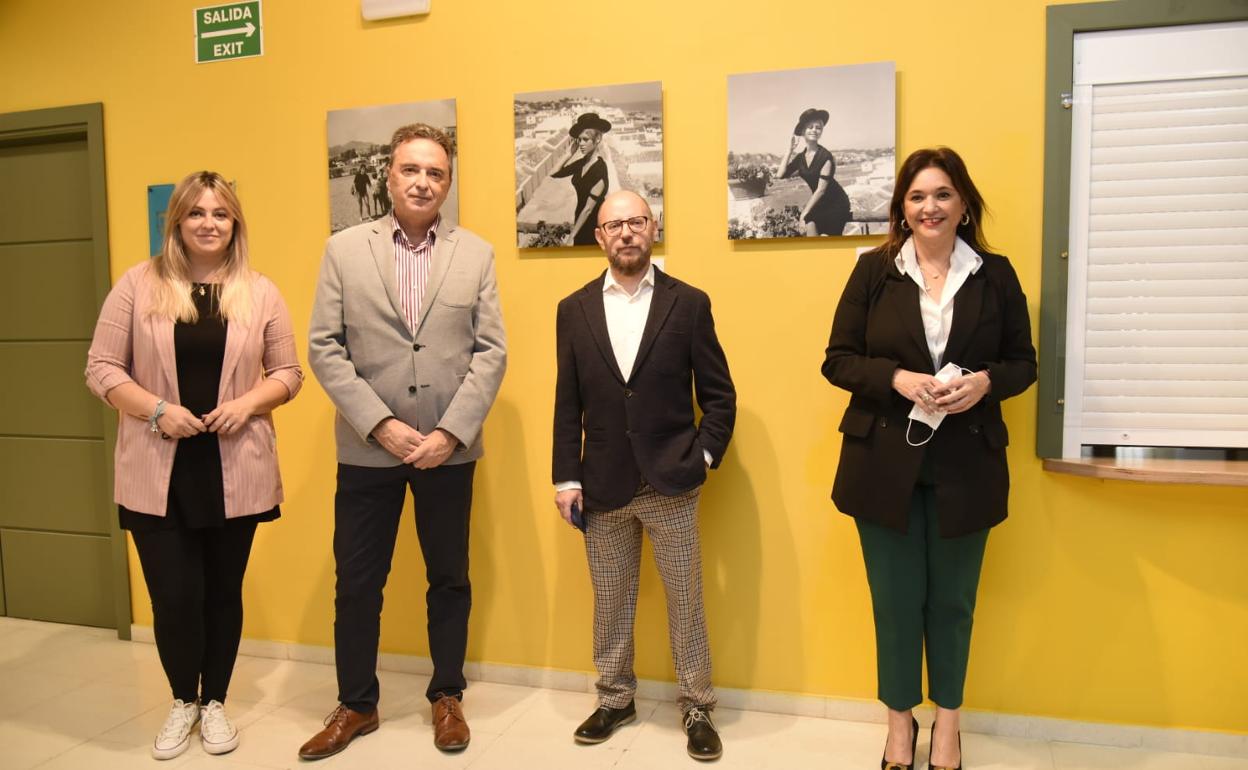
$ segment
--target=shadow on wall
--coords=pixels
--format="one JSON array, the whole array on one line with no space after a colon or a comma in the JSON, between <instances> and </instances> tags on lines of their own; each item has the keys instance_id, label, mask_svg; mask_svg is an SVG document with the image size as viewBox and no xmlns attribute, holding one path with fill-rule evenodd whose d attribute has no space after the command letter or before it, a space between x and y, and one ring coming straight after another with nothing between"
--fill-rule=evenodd
<instances>
[{"instance_id":1,"label":"shadow on wall","mask_svg":"<svg viewBox=\"0 0 1248 770\"><path fill-rule=\"evenodd\" d=\"M292 537L275 537L264 546L282 549L281 555L268 560L283 564L311 563L317 565L315 581L310 585L300 586L300 593L307 598L299 624L296 638L305 644L326 644L332 651L335 589L335 562L332 549L334 526L334 496L337 468L336 445L332 440L326 442L315 455L315 461L303 464L306 473L295 483L283 472L283 482L288 503L284 503L283 519L297 516L299 529L314 531L314 546L305 552L290 553ZM336 410L330 406L317 412L315 435L333 438ZM286 511L290 500L319 502L300 511ZM284 587L274 586L266 590L277 591L276 602L291 596ZM283 449L279 432L279 461ZM253 547L253 558L260 550ZM271 639L273 635L265 634L262 638Z\"/></svg>"},{"instance_id":2,"label":"shadow on wall","mask_svg":"<svg viewBox=\"0 0 1248 770\"><path fill-rule=\"evenodd\" d=\"M765 576L770 585L797 586L800 579L789 520L782 496L771 495L760 502L754 488L754 480L779 479L780 471L766 425L757 413L738 407L734 439L719 469L712 471L703 492L700 509L706 606L713 661L731 659L733 665L716 668L715 684L740 688L755 687L761 627L765 624L763 608L763 564L761 522L766 517L769 544L786 546L784 554L770 554ZM786 668L796 680L802 678L805 656L801 634L785 634ZM742 462L739 449L741 436L749 436L751 464L748 469ZM786 625L801 628L801 617L786 617ZM718 674L729 669L735 674L732 680Z\"/></svg>"},{"instance_id":3,"label":"shadow on wall","mask_svg":"<svg viewBox=\"0 0 1248 770\"><path fill-rule=\"evenodd\" d=\"M534 526L545 512L531 509L531 485L540 481L529 469L523 414L516 404L500 396L491 409L485 433L486 454L478 464L474 489L470 552L473 599L467 655L469 661L512 663L533 666L551 660L551 609L544 566L549 555L544 554ZM507 659L499 659L498 649L508 650Z\"/></svg>"}]
</instances>

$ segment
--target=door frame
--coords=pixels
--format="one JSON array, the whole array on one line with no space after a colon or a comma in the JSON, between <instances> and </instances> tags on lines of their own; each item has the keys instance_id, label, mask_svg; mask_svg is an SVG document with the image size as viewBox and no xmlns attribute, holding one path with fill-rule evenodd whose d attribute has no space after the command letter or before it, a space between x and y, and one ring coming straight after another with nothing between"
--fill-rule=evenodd
<instances>
[{"instance_id":1,"label":"door frame","mask_svg":"<svg viewBox=\"0 0 1248 770\"><path fill-rule=\"evenodd\" d=\"M53 139L57 137L74 136L85 138L87 145L88 182L90 190L92 255L96 307L101 306L112 286L109 246L102 103L84 104L0 114L0 141ZM114 600L114 617L118 638L128 641L131 637L131 613L127 539L116 518L111 516L110 537L111 574ZM102 445L107 495L110 505L113 498L113 468L117 426L116 412L102 402L99 407L104 412Z\"/></svg>"}]
</instances>

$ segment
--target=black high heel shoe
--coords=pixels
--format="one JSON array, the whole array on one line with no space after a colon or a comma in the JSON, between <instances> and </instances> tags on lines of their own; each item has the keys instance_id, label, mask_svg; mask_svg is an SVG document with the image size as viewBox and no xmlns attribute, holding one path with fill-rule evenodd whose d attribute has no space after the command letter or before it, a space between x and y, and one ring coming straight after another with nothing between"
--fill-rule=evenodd
<instances>
[{"instance_id":1,"label":"black high heel shoe","mask_svg":"<svg viewBox=\"0 0 1248 770\"><path fill-rule=\"evenodd\" d=\"M918 729L917 720L912 717L912 741L911 752L912 758L910 764L891 762L887 761L883 755L880 763L881 770L912 770L915 763L915 755L917 744L917 731Z\"/></svg>"},{"instance_id":2,"label":"black high heel shoe","mask_svg":"<svg viewBox=\"0 0 1248 770\"><path fill-rule=\"evenodd\" d=\"M962 770L962 756L960 736L960 729L958 733L959 759L959 763L956 767L942 766L938 766L931 763L930 758L930 754L932 749L934 738L934 723L929 738L929 770Z\"/></svg>"}]
</instances>

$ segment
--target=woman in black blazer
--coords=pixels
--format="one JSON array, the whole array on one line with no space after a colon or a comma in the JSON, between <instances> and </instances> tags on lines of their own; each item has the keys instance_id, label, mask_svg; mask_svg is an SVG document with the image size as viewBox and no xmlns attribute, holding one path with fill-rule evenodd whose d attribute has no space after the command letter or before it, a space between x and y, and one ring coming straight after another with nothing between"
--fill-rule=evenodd
<instances>
[{"instance_id":1,"label":"woman in black blazer","mask_svg":"<svg viewBox=\"0 0 1248 770\"><path fill-rule=\"evenodd\" d=\"M881 767L912 767L918 727L911 710L923 701L921 670L926 647L929 695L937 707L928 754L931 767L961 767L959 722L975 598L988 530L1006 517L1009 482L1005 448L1009 441L999 402L1024 391L1036 379L1036 362L1026 301L1010 261L987 250L981 226L985 206L960 157L947 147L915 151L903 163L890 204L890 231L886 243L860 257L838 304L822 370L829 382L853 394L841 423L842 449L832 496L839 510L855 518L864 554L876 628L879 697L889 709L889 735ZM953 375L936 376L951 364Z\"/></svg>"}]
</instances>

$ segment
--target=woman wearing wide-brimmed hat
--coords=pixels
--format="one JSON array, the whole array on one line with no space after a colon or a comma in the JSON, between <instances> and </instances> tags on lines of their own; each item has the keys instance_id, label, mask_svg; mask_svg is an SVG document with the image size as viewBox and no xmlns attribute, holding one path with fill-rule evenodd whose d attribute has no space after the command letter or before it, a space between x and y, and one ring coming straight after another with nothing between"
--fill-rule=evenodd
<instances>
[{"instance_id":1,"label":"woman wearing wide-brimmed hat","mask_svg":"<svg viewBox=\"0 0 1248 770\"><path fill-rule=\"evenodd\" d=\"M800 212L799 219L806 236L829 235L842 235L845 227L851 217L850 202L844 190L834 178L835 160L830 152L818 143L829 118L828 110L809 108L802 112L794 128L788 149L779 167L778 177L783 179L796 175L801 177L811 189L811 195Z\"/></svg>"},{"instance_id":2,"label":"woman wearing wide-brimmed hat","mask_svg":"<svg viewBox=\"0 0 1248 770\"><path fill-rule=\"evenodd\" d=\"M577 195L570 245L594 245L596 241L594 234L598 211L609 190L607 166L600 153L599 148L603 135L611 130L611 123L595 113L586 113L579 116L568 131L574 142L568 157L560 168L550 176L556 178L569 177Z\"/></svg>"}]
</instances>

